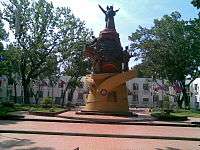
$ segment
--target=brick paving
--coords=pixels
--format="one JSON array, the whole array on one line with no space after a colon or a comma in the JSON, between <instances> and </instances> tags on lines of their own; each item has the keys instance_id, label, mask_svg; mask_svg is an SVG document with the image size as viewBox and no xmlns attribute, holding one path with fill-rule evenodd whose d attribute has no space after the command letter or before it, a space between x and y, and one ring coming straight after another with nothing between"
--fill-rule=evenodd
<instances>
[{"instance_id":1,"label":"brick paving","mask_svg":"<svg viewBox=\"0 0 200 150\"><path fill-rule=\"evenodd\" d=\"M66 136L56 135L26 134L25 134L7 133L0 133L0 150L67 150L73 150L79 147L79 150L146 150L200 150L200 141L193 141L158 139L148 139L126 138L114 138L102 137L68 136L68 134L64 135ZM81 123L45 122L40 121L40 119L49 120L70 120L70 117L79 120L80 118L85 119L95 119L100 120L105 122L111 120L128 122L126 120L130 120L134 122L134 119L129 118L125 117L109 116L87 115L77 115L72 111L61 114L61 116L69 117L69 119L66 119L58 117L46 117L29 115L25 113L20 114L25 115L25 119L38 119L38 121L19 121L0 120L0 131L2 130L36 131L48 132L53 133L53 132L68 133L78 133L89 134L130 135L149 136L172 137L179 137L200 138L200 128L183 127L167 126L150 126L140 125L100 124ZM169 122L147 121L149 123L167 123ZM190 121L182 122L183 123L190 123L191 119ZM182 124L179 122L175 122L175 124Z\"/></svg>"},{"instance_id":2,"label":"brick paving","mask_svg":"<svg viewBox=\"0 0 200 150\"><path fill-rule=\"evenodd\" d=\"M150 117L148 113L146 111L144 112L137 112L139 115L139 117L129 117L111 116L93 115L79 115L75 114L75 111L69 111L61 114L56 117L40 116L30 115L26 112L15 112L10 114L12 114L22 116L24 116L24 119L31 119L42 120L40 119L47 120L52 120L56 121L57 120L62 121L73 120L77 120L81 121L81 120L85 121L90 120L94 120L106 122L106 121L119 122L127 122L140 123L159 124L180 124L190 125L192 121L193 122L199 122L200 124L200 118L189 117L189 120L185 121L174 122L160 121L156 121Z\"/></svg>"},{"instance_id":3,"label":"brick paving","mask_svg":"<svg viewBox=\"0 0 200 150\"><path fill-rule=\"evenodd\" d=\"M40 135L8 134L0 134L0 150L74 150L79 147L79 150L200 150L200 145L199 147L200 142L194 141L171 141L167 140L137 139L123 139L107 138L85 137L72 137L68 136L46 135Z\"/></svg>"},{"instance_id":4,"label":"brick paving","mask_svg":"<svg viewBox=\"0 0 200 150\"><path fill-rule=\"evenodd\" d=\"M83 133L104 134L109 134L130 135L140 135L147 136L145 135L151 136L153 135L158 136L179 137L183 137L200 138L200 129L198 128L178 127L158 126L153 126L133 125L119 125L99 124L78 123L65 123L45 122L21 121L20 122L10 121L2 121L1 119L0 124L0 130L19 130L32 131L61 132Z\"/></svg>"}]
</instances>

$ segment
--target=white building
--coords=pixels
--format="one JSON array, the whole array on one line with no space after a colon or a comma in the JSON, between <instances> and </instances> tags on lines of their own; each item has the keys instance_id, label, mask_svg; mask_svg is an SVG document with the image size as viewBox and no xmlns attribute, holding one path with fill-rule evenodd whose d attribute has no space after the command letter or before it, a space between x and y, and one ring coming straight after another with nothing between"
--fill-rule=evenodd
<instances>
[{"instance_id":1,"label":"white building","mask_svg":"<svg viewBox=\"0 0 200 150\"><path fill-rule=\"evenodd\" d=\"M6 76L2 76L1 78L0 76L0 99L5 99L8 94L8 86L7 88L8 84L8 81Z\"/></svg>"},{"instance_id":2,"label":"white building","mask_svg":"<svg viewBox=\"0 0 200 150\"><path fill-rule=\"evenodd\" d=\"M36 95L38 95L38 102L40 103L42 99L48 97L52 97L55 103L58 104L62 104L63 99L63 95L66 87L70 78L71 77L65 76L63 76L59 78L57 84L52 87L53 86L49 86L49 81L48 79L41 81L37 81L39 82L32 83L32 92L34 92L30 95L30 99L31 103L36 103ZM14 86L8 86L7 78L5 77L1 77L0 80L0 100L8 99L12 99L13 96L15 96ZM77 87L73 95L73 98L72 103L76 105L77 104L84 104L83 99L84 90L81 88L79 88ZM21 80L17 83L16 90L17 102L21 103L23 100L23 89L21 84ZM64 97L64 104L66 104L68 103L67 98L68 100L68 95L69 91L67 90Z\"/></svg>"},{"instance_id":3,"label":"white building","mask_svg":"<svg viewBox=\"0 0 200 150\"><path fill-rule=\"evenodd\" d=\"M126 83L129 91L128 100L130 106L135 107L154 107L159 106L160 102L162 99L162 94L158 93L153 93L152 89L150 88L152 87L151 78L135 78L131 80L130 80ZM159 80L158 82L160 82Z\"/></svg>"},{"instance_id":4,"label":"white building","mask_svg":"<svg viewBox=\"0 0 200 150\"><path fill-rule=\"evenodd\" d=\"M200 109L200 78L196 78L190 85L190 94L189 92L190 96L190 104L191 108Z\"/></svg>"},{"instance_id":5,"label":"white building","mask_svg":"<svg viewBox=\"0 0 200 150\"><path fill-rule=\"evenodd\" d=\"M165 93L161 90L157 92L151 88L154 88L156 82L152 82L152 78L135 78L133 79L128 81L126 84L129 91L128 94L128 98L129 106L134 107L159 107L164 97ZM33 84L33 92L35 95L38 91L39 97L39 103L43 98L48 97L52 97L56 104L61 104L62 102L62 94L70 78L71 77L63 76L59 78L58 83L53 87L47 85L49 85L49 81L47 80L43 80L43 83L37 83ZM190 104L191 108L199 109L200 107L200 78L198 78L192 82L190 86ZM10 86L8 86L7 78L4 76L0 78L0 100L5 99L6 99L6 97L14 96L15 94L14 87ZM81 105L85 104L83 99L85 90L84 88L79 88L77 87L73 95L73 98L72 103L76 105ZM18 102L22 102L23 96L23 89L21 83L20 81L17 85L17 93L16 91ZM169 91L168 93L172 95L175 94L173 88L169 86ZM69 91L66 91L64 99L65 99L64 103L66 104L67 103L68 95ZM35 99L33 95L33 93L31 98L30 98L32 103L35 103ZM161 80L157 80L157 84L163 85ZM170 101L174 103L173 96L168 96L170 97Z\"/></svg>"},{"instance_id":6,"label":"white building","mask_svg":"<svg viewBox=\"0 0 200 150\"><path fill-rule=\"evenodd\" d=\"M174 96L172 95L175 95L174 91L175 90L171 87L164 86L164 85L161 80L156 80L156 82L151 79L153 78L135 78L131 80L130 80L126 83L129 91L128 98L129 105L132 107L160 107L163 100L166 95L169 99L170 103L173 106L177 104L174 102ZM163 88L168 88L164 90ZM157 90L154 89L158 88L157 89Z\"/></svg>"}]
</instances>

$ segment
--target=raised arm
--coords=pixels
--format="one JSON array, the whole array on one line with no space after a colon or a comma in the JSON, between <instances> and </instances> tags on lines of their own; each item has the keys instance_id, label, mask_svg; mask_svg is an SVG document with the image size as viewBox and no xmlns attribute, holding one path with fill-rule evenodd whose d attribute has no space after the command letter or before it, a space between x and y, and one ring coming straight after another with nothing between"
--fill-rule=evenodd
<instances>
[{"instance_id":1,"label":"raised arm","mask_svg":"<svg viewBox=\"0 0 200 150\"><path fill-rule=\"evenodd\" d=\"M118 12L120 10L118 9L113 12Z\"/></svg>"},{"instance_id":2,"label":"raised arm","mask_svg":"<svg viewBox=\"0 0 200 150\"><path fill-rule=\"evenodd\" d=\"M106 12L98 3L99 8L101 9L104 14L106 14Z\"/></svg>"}]
</instances>

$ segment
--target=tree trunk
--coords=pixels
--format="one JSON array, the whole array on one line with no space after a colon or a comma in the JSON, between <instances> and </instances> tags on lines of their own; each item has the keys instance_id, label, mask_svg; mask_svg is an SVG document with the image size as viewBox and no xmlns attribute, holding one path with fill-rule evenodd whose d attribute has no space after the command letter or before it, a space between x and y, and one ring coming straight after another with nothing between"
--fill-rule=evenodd
<instances>
[{"instance_id":1,"label":"tree trunk","mask_svg":"<svg viewBox=\"0 0 200 150\"><path fill-rule=\"evenodd\" d=\"M54 94L54 87L52 85L52 103L55 103L54 97L53 92Z\"/></svg>"},{"instance_id":2,"label":"tree trunk","mask_svg":"<svg viewBox=\"0 0 200 150\"><path fill-rule=\"evenodd\" d=\"M28 87L29 89L28 85L24 85L23 87L24 91L24 103L26 104L30 104L29 97L29 91Z\"/></svg>"},{"instance_id":3,"label":"tree trunk","mask_svg":"<svg viewBox=\"0 0 200 150\"><path fill-rule=\"evenodd\" d=\"M182 99L183 102L184 100L185 108L189 108L189 97L187 93L187 88L184 88L182 92L183 92L183 98L182 96L183 101Z\"/></svg>"},{"instance_id":4,"label":"tree trunk","mask_svg":"<svg viewBox=\"0 0 200 150\"><path fill-rule=\"evenodd\" d=\"M61 92L62 100L61 106L63 107L64 105L66 92L67 90L67 85L64 90L62 88L62 94Z\"/></svg>"},{"instance_id":5,"label":"tree trunk","mask_svg":"<svg viewBox=\"0 0 200 150\"><path fill-rule=\"evenodd\" d=\"M17 103L17 87L16 89L17 83L14 83L14 102Z\"/></svg>"},{"instance_id":6,"label":"tree trunk","mask_svg":"<svg viewBox=\"0 0 200 150\"><path fill-rule=\"evenodd\" d=\"M188 87L189 86L185 85L185 81L183 81L182 84L182 93L183 95L181 99L181 106L182 106L183 101L185 105L185 108L189 108L189 104L190 106L189 101L189 97L187 91ZM181 107L181 108L182 108L183 107Z\"/></svg>"},{"instance_id":7,"label":"tree trunk","mask_svg":"<svg viewBox=\"0 0 200 150\"><path fill-rule=\"evenodd\" d=\"M74 88L71 88L68 94L68 98L66 99L70 102L68 103L71 103L73 98L73 94L75 90ZM67 89L69 88L67 86L62 93L63 93L62 96L62 106L64 106L65 98Z\"/></svg>"},{"instance_id":8,"label":"tree trunk","mask_svg":"<svg viewBox=\"0 0 200 150\"><path fill-rule=\"evenodd\" d=\"M50 97L50 88L48 84L48 91L47 96Z\"/></svg>"},{"instance_id":9,"label":"tree trunk","mask_svg":"<svg viewBox=\"0 0 200 150\"><path fill-rule=\"evenodd\" d=\"M182 108L183 100L184 99L180 98L180 94L178 97L177 95L177 100L178 108L182 109L180 108Z\"/></svg>"},{"instance_id":10,"label":"tree trunk","mask_svg":"<svg viewBox=\"0 0 200 150\"><path fill-rule=\"evenodd\" d=\"M73 88L71 89L70 90L70 91L68 95L68 101L72 102L73 98L73 94L75 89Z\"/></svg>"},{"instance_id":11,"label":"tree trunk","mask_svg":"<svg viewBox=\"0 0 200 150\"><path fill-rule=\"evenodd\" d=\"M23 80L22 82L24 93L24 103L26 104L30 104L30 98L29 100L30 93L29 88L30 80Z\"/></svg>"},{"instance_id":12,"label":"tree trunk","mask_svg":"<svg viewBox=\"0 0 200 150\"><path fill-rule=\"evenodd\" d=\"M52 85L52 100L54 98L53 95L54 91L54 87Z\"/></svg>"}]
</instances>

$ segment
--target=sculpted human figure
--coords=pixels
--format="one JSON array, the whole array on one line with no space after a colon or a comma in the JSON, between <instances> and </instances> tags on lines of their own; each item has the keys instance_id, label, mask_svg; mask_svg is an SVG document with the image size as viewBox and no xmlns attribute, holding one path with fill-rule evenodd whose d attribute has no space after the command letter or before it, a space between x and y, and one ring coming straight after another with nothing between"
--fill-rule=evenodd
<instances>
[{"instance_id":1,"label":"sculpted human figure","mask_svg":"<svg viewBox=\"0 0 200 150\"><path fill-rule=\"evenodd\" d=\"M129 69L128 64L129 61L132 56L132 55L129 54L128 50L128 46L126 46L124 51L123 52L123 70L126 71Z\"/></svg>"},{"instance_id":2,"label":"sculpted human figure","mask_svg":"<svg viewBox=\"0 0 200 150\"><path fill-rule=\"evenodd\" d=\"M99 7L105 15L106 27L106 28L111 29L115 29L114 16L117 14L115 13L119 11L119 9L114 11L113 8L113 6L109 6L111 7L107 6L107 10L105 10L99 5L98 4Z\"/></svg>"}]
</instances>

